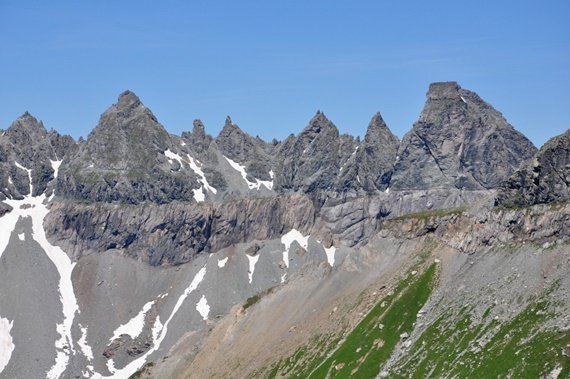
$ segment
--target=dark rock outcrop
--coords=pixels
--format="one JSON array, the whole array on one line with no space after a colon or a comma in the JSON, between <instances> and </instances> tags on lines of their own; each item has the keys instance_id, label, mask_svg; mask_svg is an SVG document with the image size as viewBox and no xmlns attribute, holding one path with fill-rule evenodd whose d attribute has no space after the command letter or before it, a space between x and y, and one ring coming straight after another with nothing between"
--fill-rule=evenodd
<instances>
[{"instance_id":1,"label":"dark rock outcrop","mask_svg":"<svg viewBox=\"0 0 570 379\"><path fill-rule=\"evenodd\" d=\"M473 92L462 89L456 82L431 83L427 96L427 101L418 121L413 128L404 138L400 147L399 158L395 165L391 188L395 189L462 188L469 190L497 188L503 180L507 178L525 161L533 156L537 150L530 141L510 125L502 115Z\"/></svg>"},{"instance_id":2,"label":"dark rock outcrop","mask_svg":"<svg viewBox=\"0 0 570 379\"><path fill-rule=\"evenodd\" d=\"M570 200L570 129L564 133L549 140L539 151L534 159L523 166L508 179L500 189L495 203L500 206L524 206L542 203L547 203Z\"/></svg>"}]
</instances>

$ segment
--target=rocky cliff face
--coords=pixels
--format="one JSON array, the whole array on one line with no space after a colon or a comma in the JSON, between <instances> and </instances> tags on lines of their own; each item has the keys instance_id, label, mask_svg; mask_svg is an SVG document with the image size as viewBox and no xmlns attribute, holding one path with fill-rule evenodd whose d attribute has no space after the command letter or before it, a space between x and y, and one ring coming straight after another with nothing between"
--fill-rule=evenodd
<instances>
[{"instance_id":1,"label":"rocky cliff face","mask_svg":"<svg viewBox=\"0 0 570 379\"><path fill-rule=\"evenodd\" d=\"M533 160L528 162L503 184L497 197L496 204L502 206L526 206L535 204L567 201L570 197L570 129L561 135L551 139L542 147Z\"/></svg>"},{"instance_id":2,"label":"rocky cliff face","mask_svg":"<svg viewBox=\"0 0 570 379\"><path fill-rule=\"evenodd\" d=\"M537 150L529 140L507 123L503 116L473 92L462 89L456 82L431 83L427 96L427 101L418 121L404 138L400 147L399 158L395 164L392 189L464 188L468 190L497 188L500 183L511 175L522 163L533 156Z\"/></svg>"},{"instance_id":3,"label":"rocky cliff face","mask_svg":"<svg viewBox=\"0 0 570 379\"><path fill-rule=\"evenodd\" d=\"M165 205L130 206L103 204L95 205L68 203L54 204L48 216L45 225L47 235L59 245L63 246L76 260L85 255L110 251L132 257L155 266L162 265L179 265L190 261L199 254L214 253L231 245L258 240L266 240L276 238L290 230L295 229L307 234L311 229L315 219L315 212L312 202L304 195L292 195L265 199L244 199L219 203L195 204L178 202Z\"/></svg>"},{"instance_id":4,"label":"rocky cliff face","mask_svg":"<svg viewBox=\"0 0 570 379\"><path fill-rule=\"evenodd\" d=\"M63 136L52 130L48 132L42 123L27 112L11 125L0 137L0 199L13 198L21 198L25 195L37 195L46 192L50 195L53 191L52 185L48 187L65 155L73 152L76 148L76 142L69 136Z\"/></svg>"}]
</instances>

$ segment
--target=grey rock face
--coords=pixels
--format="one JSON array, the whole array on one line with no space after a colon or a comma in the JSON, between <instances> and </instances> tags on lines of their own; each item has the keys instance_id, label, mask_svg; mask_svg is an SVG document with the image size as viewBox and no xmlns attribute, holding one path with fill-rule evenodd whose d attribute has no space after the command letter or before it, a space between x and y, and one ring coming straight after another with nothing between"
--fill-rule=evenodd
<instances>
[{"instance_id":1,"label":"grey rock face","mask_svg":"<svg viewBox=\"0 0 570 379\"><path fill-rule=\"evenodd\" d=\"M389 187L392 175L394 163L398 153L399 141L397 137L390 131L379 113L373 116L368 127L364 140L355 151L352 160L343 169L341 173L341 177L344 182L344 186L351 184L357 188L362 188L365 192L384 191Z\"/></svg>"},{"instance_id":2,"label":"grey rock face","mask_svg":"<svg viewBox=\"0 0 570 379\"><path fill-rule=\"evenodd\" d=\"M570 129L561 135L553 138L542 147L533 160L529 162L511 176L500 188L495 204L502 206L521 206L570 200Z\"/></svg>"},{"instance_id":3,"label":"grey rock face","mask_svg":"<svg viewBox=\"0 0 570 379\"><path fill-rule=\"evenodd\" d=\"M216 139L216 143L223 155L234 161L246 166L246 172L255 178L266 181L271 180L270 171L272 171L272 159L270 153L271 146L259 138L255 138L244 132L234 123L228 115L224 127Z\"/></svg>"},{"instance_id":4,"label":"grey rock face","mask_svg":"<svg viewBox=\"0 0 570 379\"><path fill-rule=\"evenodd\" d=\"M333 189L337 180L340 166L339 147L340 149L339 133L336 127L320 110L310 121L308 126L296 137L291 136L281 144L276 155L276 187L278 191L296 191L311 192L319 190L329 190Z\"/></svg>"},{"instance_id":5,"label":"grey rock face","mask_svg":"<svg viewBox=\"0 0 570 379\"><path fill-rule=\"evenodd\" d=\"M312 203L306 196L297 195L279 197L200 204L179 203L139 206L102 204L92 205L72 203L57 203L53 205L44 225L48 237L63 247L77 259L90 252L98 252L113 250L144 261L152 265L177 264L188 262L198 254L208 252L215 252L225 247L238 243L255 240L264 240L278 237L294 228L302 232L308 231L314 223L315 213Z\"/></svg>"},{"instance_id":6,"label":"grey rock face","mask_svg":"<svg viewBox=\"0 0 570 379\"><path fill-rule=\"evenodd\" d=\"M193 123L193 128L192 132L183 132L181 136L183 140L188 141L189 145L191 145L193 150L197 153L201 154L205 152L209 149L213 139L210 135L206 134L204 125L201 120L195 120Z\"/></svg>"},{"instance_id":7,"label":"grey rock face","mask_svg":"<svg viewBox=\"0 0 570 379\"><path fill-rule=\"evenodd\" d=\"M20 199L25 195L29 195L32 189L32 195L36 196L45 192L50 196L53 190L54 168L58 166L51 163L62 160L64 156L76 149L76 142L69 136L63 136L52 130L48 132L41 121L26 112L11 125L0 137L0 199L13 198ZM26 169L31 170L29 175Z\"/></svg>"},{"instance_id":8,"label":"grey rock face","mask_svg":"<svg viewBox=\"0 0 570 379\"><path fill-rule=\"evenodd\" d=\"M85 144L81 146L75 154L64 161L57 186L58 193L64 196L92 201L115 202L137 204L143 202L167 203L173 200L192 201L194 196L193 189L200 188L195 175L191 170L181 170L180 163L165 156L166 149L176 153L179 149L174 146L170 136L149 109L145 107L134 93L127 91L120 95L117 103L112 106L102 115L98 125L90 134Z\"/></svg>"},{"instance_id":9,"label":"grey rock face","mask_svg":"<svg viewBox=\"0 0 570 379\"><path fill-rule=\"evenodd\" d=\"M495 188L515 171L523 162L533 156L536 150L531 142L507 123L503 116L473 92L462 89L456 82L431 83L427 96L427 101L418 121L413 128L404 138L400 147L399 158L395 165L392 185L393 189L463 188L471 190Z\"/></svg>"}]
</instances>

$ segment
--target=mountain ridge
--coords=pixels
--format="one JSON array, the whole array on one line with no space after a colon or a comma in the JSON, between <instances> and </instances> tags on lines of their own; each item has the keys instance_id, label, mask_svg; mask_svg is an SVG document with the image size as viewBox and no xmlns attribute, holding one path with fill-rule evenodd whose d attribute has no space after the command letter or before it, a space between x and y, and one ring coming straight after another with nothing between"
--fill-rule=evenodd
<instances>
[{"instance_id":1,"label":"mountain ridge","mask_svg":"<svg viewBox=\"0 0 570 379\"><path fill-rule=\"evenodd\" d=\"M0 360L0 377L182 378L195 377L374 377L445 376L441 366L460 378L471 368L482 377L508 376L565 377L570 375L570 320L569 193L570 131L554 138L538 150L478 95L453 82L431 84L421 116L401 142L390 130L379 113L373 115L363 139L340 133L334 123L319 110L302 130L282 141L266 142L241 130L229 117L217 137L208 135L202 122L194 119L192 131L171 135L134 93L126 90L103 114L87 140L77 141L49 130L27 112L0 136L0 341L10 341Z\"/></svg>"}]
</instances>

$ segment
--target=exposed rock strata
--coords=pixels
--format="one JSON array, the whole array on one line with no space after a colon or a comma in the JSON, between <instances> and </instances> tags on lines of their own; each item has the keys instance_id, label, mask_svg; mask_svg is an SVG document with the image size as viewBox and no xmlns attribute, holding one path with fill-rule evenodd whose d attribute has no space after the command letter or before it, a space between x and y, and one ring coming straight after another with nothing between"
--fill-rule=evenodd
<instances>
[{"instance_id":1,"label":"exposed rock strata","mask_svg":"<svg viewBox=\"0 0 570 379\"><path fill-rule=\"evenodd\" d=\"M241 200L207 204L175 203L159 206L155 205L133 206L102 204L93 205L72 203L57 203L53 205L44 225L48 237L77 259L86 254L113 250L154 265L173 264L181 264L189 261L199 253L214 252L231 245L256 239L261 240L276 238L294 228L305 234L310 230L314 222L315 215L312 203L306 196L293 195L276 198Z\"/></svg>"},{"instance_id":2,"label":"exposed rock strata","mask_svg":"<svg viewBox=\"0 0 570 379\"><path fill-rule=\"evenodd\" d=\"M498 195L496 203L501 206L523 206L541 203L547 203L570 200L570 129L563 134L549 140L540 150L534 159L526 164L504 183Z\"/></svg>"}]
</instances>

